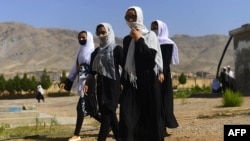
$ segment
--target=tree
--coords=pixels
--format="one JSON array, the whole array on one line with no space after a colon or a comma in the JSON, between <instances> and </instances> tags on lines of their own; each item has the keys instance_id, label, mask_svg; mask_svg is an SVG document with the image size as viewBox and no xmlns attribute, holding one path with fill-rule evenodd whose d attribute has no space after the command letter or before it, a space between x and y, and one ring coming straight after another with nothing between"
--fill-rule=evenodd
<instances>
[{"instance_id":1,"label":"tree","mask_svg":"<svg viewBox=\"0 0 250 141\"><path fill-rule=\"evenodd\" d=\"M4 92L5 89L6 91L6 81L2 73L0 76L0 92Z\"/></svg>"},{"instance_id":2,"label":"tree","mask_svg":"<svg viewBox=\"0 0 250 141\"><path fill-rule=\"evenodd\" d=\"M186 77L183 72L182 72L179 78L179 83L183 85L186 84Z\"/></svg>"},{"instance_id":3,"label":"tree","mask_svg":"<svg viewBox=\"0 0 250 141\"><path fill-rule=\"evenodd\" d=\"M43 73L40 80L40 84L42 85L43 89L47 89L46 90L52 85L52 82L49 75L47 73L46 69L44 69Z\"/></svg>"},{"instance_id":4,"label":"tree","mask_svg":"<svg viewBox=\"0 0 250 141\"><path fill-rule=\"evenodd\" d=\"M35 76L33 75L30 81L30 91L34 91L32 92L36 91L38 83L36 80Z\"/></svg>"},{"instance_id":5,"label":"tree","mask_svg":"<svg viewBox=\"0 0 250 141\"><path fill-rule=\"evenodd\" d=\"M60 83L61 83L65 82L67 78L66 73L66 72L67 71L63 70L62 75L60 78Z\"/></svg>"},{"instance_id":6,"label":"tree","mask_svg":"<svg viewBox=\"0 0 250 141\"><path fill-rule=\"evenodd\" d=\"M30 89L30 81L28 77L27 78L27 73L24 73L22 78L21 81L21 89L24 91L29 91Z\"/></svg>"},{"instance_id":7,"label":"tree","mask_svg":"<svg viewBox=\"0 0 250 141\"><path fill-rule=\"evenodd\" d=\"M14 77L13 82L14 90L18 92L19 93L21 93L22 88L21 87L21 80L18 74Z\"/></svg>"},{"instance_id":8,"label":"tree","mask_svg":"<svg viewBox=\"0 0 250 141\"><path fill-rule=\"evenodd\" d=\"M15 90L14 85L14 80L11 79L11 78L7 81L6 85L6 89L10 94L14 94Z\"/></svg>"}]
</instances>

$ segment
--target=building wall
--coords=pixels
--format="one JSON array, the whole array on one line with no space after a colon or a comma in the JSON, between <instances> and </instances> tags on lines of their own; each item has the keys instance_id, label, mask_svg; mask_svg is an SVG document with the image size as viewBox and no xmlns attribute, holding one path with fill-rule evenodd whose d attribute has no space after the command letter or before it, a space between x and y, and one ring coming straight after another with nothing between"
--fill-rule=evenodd
<instances>
[{"instance_id":1,"label":"building wall","mask_svg":"<svg viewBox=\"0 0 250 141\"><path fill-rule=\"evenodd\" d=\"M234 57L235 61L235 73L236 85L236 89L238 90L245 95L250 95L250 24L245 24L247 25L244 25L240 28L230 31L230 35L233 36L235 55Z\"/></svg>"}]
</instances>

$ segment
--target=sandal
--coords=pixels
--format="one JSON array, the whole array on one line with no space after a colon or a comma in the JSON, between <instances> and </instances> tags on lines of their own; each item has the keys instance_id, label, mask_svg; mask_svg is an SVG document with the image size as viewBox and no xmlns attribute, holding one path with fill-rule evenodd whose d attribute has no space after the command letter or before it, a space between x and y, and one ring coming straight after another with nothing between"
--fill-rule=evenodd
<instances>
[{"instance_id":1,"label":"sandal","mask_svg":"<svg viewBox=\"0 0 250 141\"><path fill-rule=\"evenodd\" d=\"M68 141L81 141L81 140L80 136L76 137L75 136L71 137Z\"/></svg>"}]
</instances>

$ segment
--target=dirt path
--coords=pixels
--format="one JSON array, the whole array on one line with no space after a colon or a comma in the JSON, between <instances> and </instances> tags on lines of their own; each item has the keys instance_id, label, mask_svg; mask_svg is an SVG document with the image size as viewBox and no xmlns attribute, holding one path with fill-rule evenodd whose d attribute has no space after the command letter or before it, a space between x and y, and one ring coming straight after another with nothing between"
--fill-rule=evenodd
<instances>
[{"instance_id":1,"label":"dirt path","mask_svg":"<svg viewBox=\"0 0 250 141\"><path fill-rule=\"evenodd\" d=\"M244 97L244 104L240 107L234 107L228 108L222 107L222 99L217 96L213 97L201 97L181 99L175 99L174 104L175 114L177 119L179 123L179 127L175 129L168 129L169 133L171 133L171 136L165 138L165 140L170 141L223 141L223 128L225 124L250 124L250 97ZM7 100L0 100L1 105L34 105L38 111L52 115L59 119L63 119L69 126L73 133L76 114L76 105L78 100L78 96L74 96L70 97L64 97L46 98L44 103L39 103L34 99ZM93 130L86 130L86 126L91 122L96 122L91 118L87 117L84 123L81 134L83 141L95 141L98 133L98 126L90 128L88 128ZM30 138L22 139L16 139L11 141L50 141L66 141L71 135L71 133L64 133L66 134L45 136L34 137L35 139ZM106 141L112 141L114 140L111 136Z\"/></svg>"}]
</instances>

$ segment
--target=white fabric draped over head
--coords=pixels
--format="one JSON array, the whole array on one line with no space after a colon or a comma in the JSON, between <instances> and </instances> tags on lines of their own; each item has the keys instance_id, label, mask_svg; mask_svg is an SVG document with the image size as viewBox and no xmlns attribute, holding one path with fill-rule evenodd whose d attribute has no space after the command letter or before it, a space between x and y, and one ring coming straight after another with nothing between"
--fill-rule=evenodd
<instances>
[{"instance_id":1,"label":"white fabric draped over head","mask_svg":"<svg viewBox=\"0 0 250 141\"><path fill-rule=\"evenodd\" d=\"M93 37L92 33L88 31L86 31L87 33L87 40L85 45L80 45L80 46L78 50L77 54L74 65L72 68L70 73L68 77L70 80L74 81L78 73L77 66L78 65L86 63L86 64L90 64L91 56L91 54L94 50L95 49Z\"/></svg>"},{"instance_id":2,"label":"white fabric draped over head","mask_svg":"<svg viewBox=\"0 0 250 141\"><path fill-rule=\"evenodd\" d=\"M78 71L77 66L83 64L88 64L89 66L91 58L91 54L94 50L95 49L93 36L91 32L87 31L86 30L87 34L87 38L86 43L85 45L80 45L79 49L78 50L74 65L73 66L69 74L68 79L71 79L69 80L74 81L79 72ZM83 97L84 95L83 90L82 92L82 87L83 87L85 83L85 79L79 79L79 81L77 81L78 85L78 91L80 92L80 96Z\"/></svg>"},{"instance_id":3,"label":"white fabric draped over head","mask_svg":"<svg viewBox=\"0 0 250 141\"><path fill-rule=\"evenodd\" d=\"M38 85L37 88L38 92L40 92L43 96L44 92L43 89L41 85Z\"/></svg>"},{"instance_id":4,"label":"white fabric draped over head","mask_svg":"<svg viewBox=\"0 0 250 141\"><path fill-rule=\"evenodd\" d=\"M108 23L101 23L101 25L103 25L106 30L107 33L104 38L106 39L101 42L101 43L97 54L93 61L92 70L97 72L102 75L108 77L108 78L116 80L115 69L114 60L113 51L116 46L115 41L115 35L111 25Z\"/></svg>"},{"instance_id":5,"label":"white fabric draped over head","mask_svg":"<svg viewBox=\"0 0 250 141\"><path fill-rule=\"evenodd\" d=\"M137 12L136 13L137 18L136 22L130 22L126 21L129 27L131 28L132 26L138 28L142 35L142 38L144 38L145 42L148 46L149 48L153 49L157 52L155 57L155 61L156 65L154 71L158 74L160 70L162 73L163 69L163 65L162 56L161 52L160 45L156 36L155 33L154 33L146 28L143 24L143 14L141 8L136 6L131 6L126 10L133 9ZM130 43L126 59L125 67L125 71L128 73L131 83L136 84L136 80L137 80L135 64L134 59L135 46L135 42L133 38Z\"/></svg>"},{"instance_id":6,"label":"white fabric draped over head","mask_svg":"<svg viewBox=\"0 0 250 141\"><path fill-rule=\"evenodd\" d=\"M79 53L77 57L78 57L78 64L82 64L84 63L89 64L90 62L91 57L91 53L93 52L95 48L94 46L94 42L92 33L87 31L87 41L85 45L81 45L79 49Z\"/></svg>"},{"instance_id":7,"label":"white fabric draped over head","mask_svg":"<svg viewBox=\"0 0 250 141\"><path fill-rule=\"evenodd\" d=\"M160 20L156 20L156 21L158 24L158 32L157 36L160 44L173 44L173 49L171 63L172 64L176 65L179 64L179 59L178 50L177 46L175 42L169 38L169 33L168 28L166 24L167 23L165 23Z\"/></svg>"}]
</instances>

